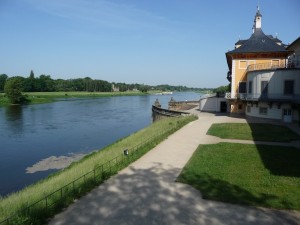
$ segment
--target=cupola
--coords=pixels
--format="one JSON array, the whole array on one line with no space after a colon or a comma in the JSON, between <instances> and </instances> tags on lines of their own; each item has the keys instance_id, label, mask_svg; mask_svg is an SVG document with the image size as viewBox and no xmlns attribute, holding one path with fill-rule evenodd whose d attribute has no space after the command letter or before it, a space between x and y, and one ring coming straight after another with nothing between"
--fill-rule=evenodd
<instances>
[{"instance_id":1,"label":"cupola","mask_svg":"<svg viewBox=\"0 0 300 225\"><path fill-rule=\"evenodd\" d=\"M254 21L253 29L253 33L254 33L256 29L261 29L261 24L262 16L259 10L259 6L257 6L257 10Z\"/></svg>"}]
</instances>

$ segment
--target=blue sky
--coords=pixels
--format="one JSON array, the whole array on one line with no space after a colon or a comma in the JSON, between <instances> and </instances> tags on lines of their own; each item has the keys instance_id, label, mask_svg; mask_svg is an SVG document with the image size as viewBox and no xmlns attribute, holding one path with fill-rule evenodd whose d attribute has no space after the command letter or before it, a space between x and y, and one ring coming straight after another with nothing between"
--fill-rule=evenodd
<instances>
[{"instance_id":1,"label":"blue sky","mask_svg":"<svg viewBox=\"0 0 300 225\"><path fill-rule=\"evenodd\" d=\"M227 84L226 76L228 69L225 56L225 52L234 48L234 44L239 38L246 39L250 37L257 4L259 3L262 16L262 28L265 33L275 35L285 43L293 42L300 34L300 0L228 0L212 1L190 0L0 0L0 25L1 29L0 42L0 74L4 73L10 76L29 76L32 69L37 77L42 74L50 75L54 79L61 78L66 79L84 77L88 76L94 79L101 79L111 82L142 83L152 85L162 84L181 85L192 87L215 87Z\"/></svg>"}]
</instances>

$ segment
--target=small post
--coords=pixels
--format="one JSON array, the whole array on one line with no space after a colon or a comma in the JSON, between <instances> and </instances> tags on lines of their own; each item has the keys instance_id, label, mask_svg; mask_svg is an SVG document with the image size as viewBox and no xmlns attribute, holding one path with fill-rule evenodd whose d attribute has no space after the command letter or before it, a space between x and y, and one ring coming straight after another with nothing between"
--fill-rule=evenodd
<instances>
[{"instance_id":1,"label":"small post","mask_svg":"<svg viewBox=\"0 0 300 225\"><path fill-rule=\"evenodd\" d=\"M129 154L128 149L125 149L124 151L124 155L127 156L129 156L127 155Z\"/></svg>"},{"instance_id":2,"label":"small post","mask_svg":"<svg viewBox=\"0 0 300 225\"><path fill-rule=\"evenodd\" d=\"M95 184L96 183L96 179L95 168L93 171L94 179Z\"/></svg>"},{"instance_id":3,"label":"small post","mask_svg":"<svg viewBox=\"0 0 300 225\"><path fill-rule=\"evenodd\" d=\"M76 181L73 181L72 184L73 195L75 192L75 186L74 182Z\"/></svg>"},{"instance_id":4,"label":"small post","mask_svg":"<svg viewBox=\"0 0 300 225\"><path fill-rule=\"evenodd\" d=\"M45 200L46 212L48 208L48 205L47 196L46 195Z\"/></svg>"}]
</instances>

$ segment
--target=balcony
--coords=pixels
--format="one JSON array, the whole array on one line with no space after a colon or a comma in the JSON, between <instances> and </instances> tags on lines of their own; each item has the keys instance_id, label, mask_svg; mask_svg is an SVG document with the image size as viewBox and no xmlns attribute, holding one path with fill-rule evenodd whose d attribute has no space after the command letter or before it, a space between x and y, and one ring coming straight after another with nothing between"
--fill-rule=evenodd
<instances>
[{"instance_id":1,"label":"balcony","mask_svg":"<svg viewBox=\"0 0 300 225\"><path fill-rule=\"evenodd\" d=\"M262 70L278 69L281 68L291 69L296 68L300 68L300 61L292 61L286 64L286 63L273 64L272 62L256 64L249 65L247 68L247 72L251 71Z\"/></svg>"},{"instance_id":2,"label":"balcony","mask_svg":"<svg viewBox=\"0 0 300 225\"><path fill-rule=\"evenodd\" d=\"M300 94L289 95L279 94L265 94L255 93L251 94L243 93L239 93L232 95L230 94L232 93L226 93L225 98L228 99L235 99L245 101L264 101L269 102L273 101L284 102L288 102L293 103L300 104Z\"/></svg>"},{"instance_id":3,"label":"balcony","mask_svg":"<svg viewBox=\"0 0 300 225\"><path fill-rule=\"evenodd\" d=\"M226 94L225 92L225 99L237 99L244 100L246 99L246 95L248 94L241 93L237 93L233 95L231 93L227 92Z\"/></svg>"}]
</instances>

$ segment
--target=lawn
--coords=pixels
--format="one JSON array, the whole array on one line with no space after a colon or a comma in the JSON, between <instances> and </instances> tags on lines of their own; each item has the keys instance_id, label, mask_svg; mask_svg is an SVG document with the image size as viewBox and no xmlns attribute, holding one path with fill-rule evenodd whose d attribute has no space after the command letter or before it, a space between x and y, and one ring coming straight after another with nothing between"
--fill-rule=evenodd
<instances>
[{"instance_id":1,"label":"lawn","mask_svg":"<svg viewBox=\"0 0 300 225\"><path fill-rule=\"evenodd\" d=\"M201 191L203 198L233 203L267 207L281 209L291 209L300 210L300 152L298 148L258 145L254 145L231 143L219 143L217 144L199 146L189 161L184 168L177 180L180 182L189 184Z\"/></svg>"},{"instance_id":2,"label":"lawn","mask_svg":"<svg viewBox=\"0 0 300 225\"><path fill-rule=\"evenodd\" d=\"M300 139L299 135L295 133L288 128L284 126L268 124L252 123L221 123L217 124L213 124L208 131L207 134L219 137L225 139L240 139L244 140L265 141L286 142L294 140Z\"/></svg>"}]
</instances>

